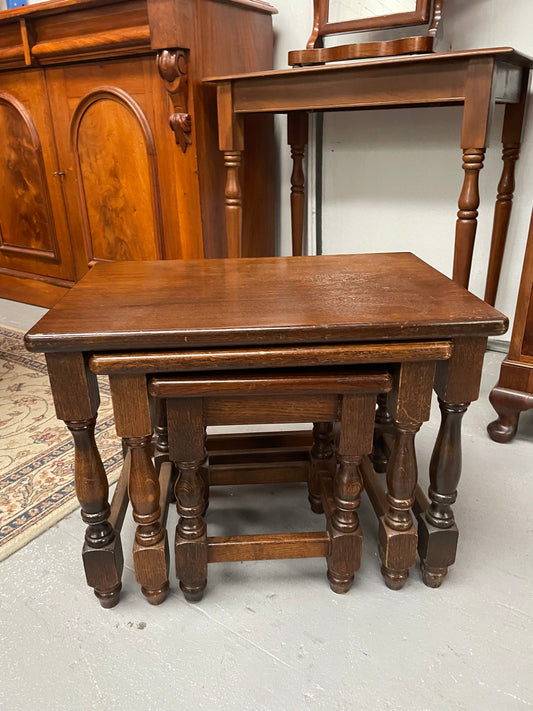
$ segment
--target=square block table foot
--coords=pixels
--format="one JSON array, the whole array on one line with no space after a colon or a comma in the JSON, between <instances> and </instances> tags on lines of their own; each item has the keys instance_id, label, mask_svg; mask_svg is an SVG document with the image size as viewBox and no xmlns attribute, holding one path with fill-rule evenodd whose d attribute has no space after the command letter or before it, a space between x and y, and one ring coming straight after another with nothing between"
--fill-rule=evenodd
<instances>
[{"instance_id":1,"label":"square block table foot","mask_svg":"<svg viewBox=\"0 0 533 711\"><path fill-rule=\"evenodd\" d=\"M120 536L116 533L113 540L102 548L96 549L84 544L82 552L82 558L86 576L87 584L94 589L94 593L103 608L111 608L118 604L122 587L121 579L123 568L123 554Z\"/></svg>"},{"instance_id":2,"label":"square block table foot","mask_svg":"<svg viewBox=\"0 0 533 711\"><path fill-rule=\"evenodd\" d=\"M386 515L379 518L378 545L379 556L381 561L381 572L388 589L397 590L402 588L408 578L410 568L416 563L417 539L417 532L411 521L411 525L408 529L400 531L391 528L387 521Z\"/></svg>"},{"instance_id":3,"label":"square block table foot","mask_svg":"<svg viewBox=\"0 0 533 711\"><path fill-rule=\"evenodd\" d=\"M455 561L459 532L455 523L446 527L437 527L428 519L427 514L430 504L419 486L417 488L413 510L416 517L418 529L418 552L423 582L428 587L437 588L441 585L450 567Z\"/></svg>"}]
</instances>

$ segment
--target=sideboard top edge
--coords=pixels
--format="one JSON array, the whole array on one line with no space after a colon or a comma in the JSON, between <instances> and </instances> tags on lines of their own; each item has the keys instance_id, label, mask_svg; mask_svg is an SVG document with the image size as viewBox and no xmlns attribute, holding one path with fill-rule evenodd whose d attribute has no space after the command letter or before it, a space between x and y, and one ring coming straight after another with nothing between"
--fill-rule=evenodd
<instances>
[{"instance_id":1,"label":"sideboard top edge","mask_svg":"<svg viewBox=\"0 0 533 711\"><path fill-rule=\"evenodd\" d=\"M28 6L0 11L0 24L8 23L29 17L31 18L55 14L71 10L74 11L95 8L103 6L126 3L131 0L45 0ZM273 15L278 13L277 9L264 0L202 0L205 2L211 2L234 5L245 6L260 12L264 12Z\"/></svg>"}]
</instances>

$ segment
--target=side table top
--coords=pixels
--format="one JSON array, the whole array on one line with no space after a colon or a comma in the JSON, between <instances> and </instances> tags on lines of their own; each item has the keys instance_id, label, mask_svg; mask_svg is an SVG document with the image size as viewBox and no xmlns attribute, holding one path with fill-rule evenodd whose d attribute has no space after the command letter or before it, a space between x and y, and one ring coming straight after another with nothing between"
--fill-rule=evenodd
<instances>
[{"instance_id":1,"label":"side table top","mask_svg":"<svg viewBox=\"0 0 533 711\"><path fill-rule=\"evenodd\" d=\"M316 66L296 67L245 73L224 76L204 77L204 82L249 81L259 78L280 78L297 75L301 77L310 74L329 74L333 77L341 71L349 69L355 73L362 71L366 68L379 66L387 68L392 72L399 66L406 64L422 65L426 67L432 67L451 62L461 61L466 63L472 59L487 57L493 58L495 61L504 62L517 66L529 67L533 66L533 58L516 51L511 47L495 47L470 50L449 51L387 57L362 59L352 62L333 62Z\"/></svg>"},{"instance_id":2,"label":"side table top","mask_svg":"<svg viewBox=\"0 0 533 711\"><path fill-rule=\"evenodd\" d=\"M44 352L184 348L242 345L380 341L498 335L506 331L508 322L505 316L410 253L388 253L329 256L254 258L178 261L99 263L25 335L26 346L31 350Z\"/></svg>"}]
</instances>

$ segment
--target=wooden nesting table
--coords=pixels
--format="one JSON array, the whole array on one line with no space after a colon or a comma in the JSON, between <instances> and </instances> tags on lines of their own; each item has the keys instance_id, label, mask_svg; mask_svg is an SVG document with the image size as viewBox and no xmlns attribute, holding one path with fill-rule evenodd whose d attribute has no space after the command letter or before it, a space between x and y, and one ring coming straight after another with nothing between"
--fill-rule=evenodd
<instances>
[{"instance_id":1,"label":"wooden nesting table","mask_svg":"<svg viewBox=\"0 0 533 711\"><path fill-rule=\"evenodd\" d=\"M104 606L111 607L119 601L122 565L120 531L129 496L137 525L133 555L137 579L150 603L160 603L169 591L166 513L173 476L166 449L166 426L160 400L151 401L147 379L172 374L267 370L271 374L282 368L291 370L384 367L391 375L392 391L378 400L374 453L359 463L364 485L379 518L380 552L384 577L389 587L401 587L415 559L417 543L427 585L438 586L455 557L457 533L452 509L461 472L460 421L469 403L477 398L487 336L505 332L507 318L409 253L361 255L218 260L99 263L26 335L27 348L45 353L57 413L74 437L76 489L86 527L83 555L87 580ZM93 436L98 407L98 374L109 374L117 431L127 451L123 472L110 507L107 480ZM429 418L432 387L438 393L443 421L431 460L429 501L418 487L414 439L421 423ZM239 456L232 438L208 446L209 451L223 451L225 457ZM154 467L151 444L153 430L157 433L156 459L164 463ZM386 487L382 486L374 469L386 470ZM294 435L301 450L307 446L304 435ZM327 423L314 423L318 440ZM413 508L418 518L418 533L410 514ZM301 479L306 479L306 467L300 467ZM292 435L284 435L284 449Z\"/></svg>"}]
</instances>

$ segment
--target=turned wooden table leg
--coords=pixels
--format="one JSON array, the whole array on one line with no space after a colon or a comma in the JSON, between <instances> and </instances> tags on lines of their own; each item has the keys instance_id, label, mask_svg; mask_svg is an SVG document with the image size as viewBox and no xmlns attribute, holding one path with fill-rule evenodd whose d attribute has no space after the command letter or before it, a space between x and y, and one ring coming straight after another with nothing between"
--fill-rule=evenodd
<instances>
[{"instance_id":1,"label":"turned wooden table leg","mask_svg":"<svg viewBox=\"0 0 533 711\"><path fill-rule=\"evenodd\" d=\"M503 152L502 153L503 167L498 189L494 214L492 238L484 299L488 303L494 306L496 297L512 207L515 184L515 166L519 156L526 101L528 93L528 72L524 72L522 83L520 102L513 104L507 104L505 110L502 137Z\"/></svg>"},{"instance_id":2,"label":"turned wooden table leg","mask_svg":"<svg viewBox=\"0 0 533 711\"><path fill-rule=\"evenodd\" d=\"M225 203L227 250L227 257L242 257L242 232L243 226L242 211L242 192L240 182L239 173L244 145L244 129L242 116L236 115L233 110L232 84L228 82L218 85L217 90L218 123L219 137L219 148L223 153L226 170Z\"/></svg>"},{"instance_id":3,"label":"turned wooden table leg","mask_svg":"<svg viewBox=\"0 0 533 711\"><path fill-rule=\"evenodd\" d=\"M403 586L409 574L409 568L415 563L416 545L416 532L413 526L411 511L417 479L417 469L414 445L414 437L421 424L401 422L394 420L395 439L387 469L387 494L388 512L380 519L379 538L379 551L382 564L381 571L387 586L396 590Z\"/></svg>"},{"instance_id":4,"label":"turned wooden table leg","mask_svg":"<svg viewBox=\"0 0 533 711\"><path fill-rule=\"evenodd\" d=\"M154 439L154 462L156 470L159 476L162 464L169 461L168 428L166 408L166 400L162 398L151 398ZM172 474L171 478L172 484L169 504L175 502L174 493L174 486L177 475L176 469L172 465Z\"/></svg>"},{"instance_id":5,"label":"turned wooden table leg","mask_svg":"<svg viewBox=\"0 0 533 711\"><path fill-rule=\"evenodd\" d=\"M439 587L447 572L448 566L454 563L456 545L450 545L459 537L452 509L457 497L457 487L460 479L462 463L461 446L461 420L470 403L449 403L439 399L439 405L441 413L441 424L430 463L430 485L428 493L430 504L425 513L425 522L437 530L449 533L438 541L438 533L431 542L433 548L431 561L421 554L421 567L424 583L430 587ZM420 546L422 550L426 544L423 526L420 531Z\"/></svg>"},{"instance_id":6,"label":"turned wooden table leg","mask_svg":"<svg viewBox=\"0 0 533 711\"><path fill-rule=\"evenodd\" d=\"M169 460L168 435L168 428L166 410L166 400L159 398L153 398L153 426L155 443L154 452L154 458L157 470L158 472L162 463Z\"/></svg>"},{"instance_id":7,"label":"turned wooden table leg","mask_svg":"<svg viewBox=\"0 0 533 711\"><path fill-rule=\"evenodd\" d=\"M169 553L166 531L162 525L162 513L160 503L160 487L158 477L151 456L152 426L147 388L146 377L142 375L110 375L110 381L117 434L123 438L131 454L129 486L129 495L133 510L133 517L137 525L133 550L133 558L136 578L146 599L153 605L162 603L168 595L169 587L168 575L169 561Z\"/></svg>"},{"instance_id":8,"label":"turned wooden table leg","mask_svg":"<svg viewBox=\"0 0 533 711\"><path fill-rule=\"evenodd\" d=\"M479 201L479 173L483 165L487 138L488 124L493 100L492 96L493 64L483 57L470 61L466 84L462 126L461 145L463 152L463 160L464 180L459 199L456 228L453 270L453 279L462 286L468 288L477 224Z\"/></svg>"},{"instance_id":9,"label":"turned wooden table leg","mask_svg":"<svg viewBox=\"0 0 533 711\"><path fill-rule=\"evenodd\" d=\"M206 462L205 429L203 421L203 401L199 398L185 398L181 399L169 399L167 403L170 456L179 471L176 487L177 510L180 518L177 525L175 543L176 576L180 581L180 587L188 601L193 602L201 600L207 581L207 536L204 515L207 501L205 468Z\"/></svg>"},{"instance_id":10,"label":"turned wooden table leg","mask_svg":"<svg viewBox=\"0 0 533 711\"><path fill-rule=\"evenodd\" d=\"M469 281L477 226L478 209L480 200L479 195L479 173L483 165L485 149L469 148L463 151L463 168L465 175L462 189L459 199L459 209L457 214L455 247L453 271L453 279L467 289Z\"/></svg>"},{"instance_id":11,"label":"turned wooden table leg","mask_svg":"<svg viewBox=\"0 0 533 711\"><path fill-rule=\"evenodd\" d=\"M239 171L241 165L242 151L224 151L224 163L226 170L225 201L225 205L227 240L227 247L228 257L237 257L241 256L242 250L242 193L240 182Z\"/></svg>"},{"instance_id":12,"label":"turned wooden table leg","mask_svg":"<svg viewBox=\"0 0 533 711\"><path fill-rule=\"evenodd\" d=\"M458 534L452 507L457 497L457 489L461 474L462 461L461 446L461 422L470 402L477 399L486 343L486 338L471 339L455 339L451 360L438 362L435 383L441 414L441 424L431 460L430 469L429 506L418 513L419 554L424 583L430 587L438 587L447 573L448 567L455 562Z\"/></svg>"},{"instance_id":13,"label":"turned wooden table leg","mask_svg":"<svg viewBox=\"0 0 533 711\"><path fill-rule=\"evenodd\" d=\"M332 590L341 594L347 592L353 583L355 572L360 568L363 536L357 512L360 503L363 486L359 466L363 456L370 453L372 448L375 402L375 395L352 396L344 395L342 399L341 425L337 456L338 465L333 482L333 509L327 523L327 527L331 542L327 576Z\"/></svg>"},{"instance_id":14,"label":"turned wooden table leg","mask_svg":"<svg viewBox=\"0 0 533 711\"><path fill-rule=\"evenodd\" d=\"M449 528L455 523L452 509L457 497L457 486L460 479L462 464L461 429L462 418L470 403L452 403L446 402L438 398L441 415L441 423L430 463L430 484L429 491L430 505L426 513L427 520L438 528Z\"/></svg>"},{"instance_id":15,"label":"turned wooden table leg","mask_svg":"<svg viewBox=\"0 0 533 711\"><path fill-rule=\"evenodd\" d=\"M123 565L123 555L119 532L114 530L109 521L110 509L108 498L108 480L94 438L94 431L99 400L97 377L89 371L82 353L47 354L46 359L57 416L65 422L73 436L75 451L75 473L76 493L80 503L82 520L87 524L82 555L87 582L104 608L110 608L119 603Z\"/></svg>"},{"instance_id":16,"label":"turned wooden table leg","mask_svg":"<svg viewBox=\"0 0 533 711\"><path fill-rule=\"evenodd\" d=\"M386 473L390 452L385 440L385 435L391 432L393 425L392 419L388 410L387 399L387 393L378 394L377 401L377 406L375 416L375 422L374 441L372 455L372 461L375 471L379 473Z\"/></svg>"},{"instance_id":17,"label":"turned wooden table leg","mask_svg":"<svg viewBox=\"0 0 533 711\"><path fill-rule=\"evenodd\" d=\"M290 198L291 210L292 244L292 256L301 256L303 252L303 241L305 218L305 177L303 167L305 152L308 141L308 112L289 112L287 116L288 128L288 143L290 147L293 166L291 177L291 194Z\"/></svg>"},{"instance_id":18,"label":"turned wooden table leg","mask_svg":"<svg viewBox=\"0 0 533 711\"><path fill-rule=\"evenodd\" d=\"M308 479L308 497L312 511L316 513L324 513L321 497L320 472L325 469L330 470L334 455L333 438L333 424L328 422L321 422L313 424L313 444L310 454L310 463Z\"/></svg>"},{"instance_id":19,"label":"turned wooden table leg","mask_svg":"<svg viewBox=\"0 0 533 711\"><path fill-rule=\"evenodd\" d=\"M411 514L417 482L417 465L414 444L415 436L423 422L429 419L430 414L432 387L435 369L435 364L431 362L413 363L402 363L395 374L395 384L389 399L394 429L394 441L387 468L387 498L388 510L380 519L379 528L379 552L382 565L381 572L388 587L397 590L403 586L416 559L417 541L417 534Z\"/></svg>"}]
</instances>

